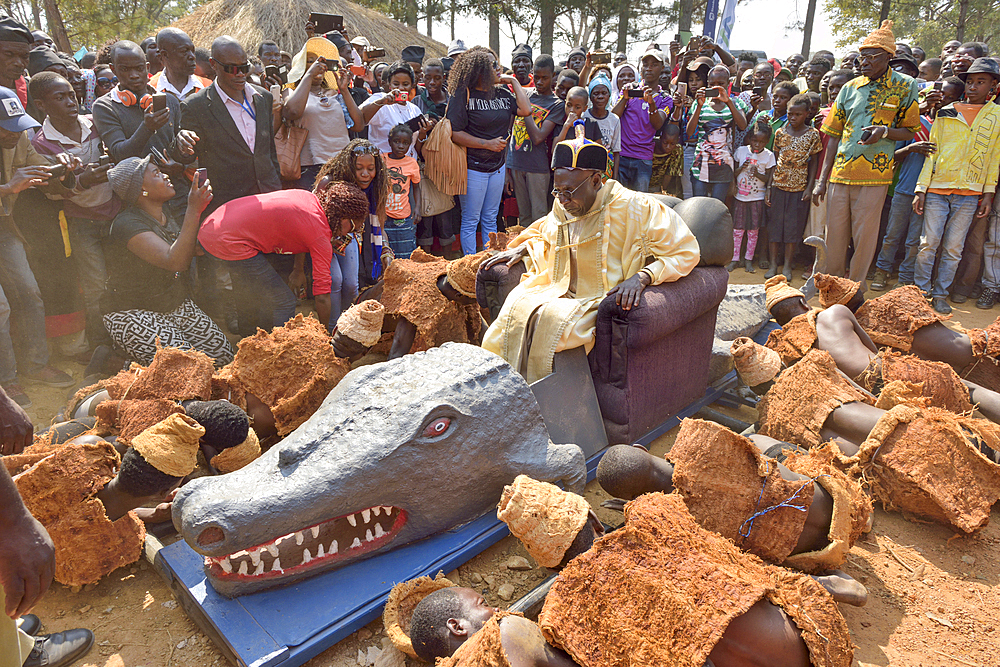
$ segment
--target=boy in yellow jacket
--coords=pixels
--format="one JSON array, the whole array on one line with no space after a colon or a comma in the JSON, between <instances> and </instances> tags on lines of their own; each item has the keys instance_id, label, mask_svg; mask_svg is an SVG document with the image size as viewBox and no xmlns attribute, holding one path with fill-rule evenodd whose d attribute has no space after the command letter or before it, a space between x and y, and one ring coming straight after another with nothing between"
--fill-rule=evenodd
<instances>
[{"instance_id":1,"label":"boy in yellow jacket","mask_svg":"<svg viewBox=\"0 0 1000 667\"><path fill-rule=\"evenodd\" d=\"M918 215L924 214L924 226L916 262L914 278L916 285L928 296L935 311L948 315L952 310L945 298L953 280L961 257L965 239L974 217L985 217L990 211L996 187L1000 165L1000 107L991 102L1000 81L1000 66L992 59L979 57L961 77L966 85L964 102L956 102L940 109L931 130L930 140L938 148L925 161L917 183L912 209ZM942 253L936 276L932 273L939 246Z\"/></svg>"}]
</instances>

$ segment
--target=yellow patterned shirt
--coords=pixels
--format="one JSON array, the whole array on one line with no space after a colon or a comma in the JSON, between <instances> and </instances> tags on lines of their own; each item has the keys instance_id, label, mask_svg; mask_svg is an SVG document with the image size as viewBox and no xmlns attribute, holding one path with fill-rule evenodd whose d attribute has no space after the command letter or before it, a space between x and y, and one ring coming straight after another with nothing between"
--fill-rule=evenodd
<instances>
[{"instance_id":1,"label":"yellow patterned shirt","mask_svg":"<svg viewBox=\"0 0 1000 667\"><path fill-rule=\"evenodd\" d=\"M875 81L861 75L844 85L820 130L841 141L832 167L830 182L843 184L872 186L891 185L893 178L893 156L896 142L886 139L864 147L858 143L864 128L873 124L916 131L920 129L918 98L918 86L913 78L889 69Z\"/></svg>"}]
</instances>

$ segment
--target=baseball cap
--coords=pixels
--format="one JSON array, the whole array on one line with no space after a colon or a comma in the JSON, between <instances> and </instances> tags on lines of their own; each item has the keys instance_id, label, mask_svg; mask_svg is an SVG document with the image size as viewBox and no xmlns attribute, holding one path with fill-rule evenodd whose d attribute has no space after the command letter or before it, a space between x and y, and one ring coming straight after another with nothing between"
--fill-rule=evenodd
<instances>
[{"instance_id":1,"label":"baseball cap","mask_svg":"<svg viewBox=\"0 0 1000 667\"><path fill-rule=\"evenodd\" d=\"M0 87L0 127L10 132L21 132L41 125L26 113L19 99L14 91L5 87Z\"/></svg>"},{"instance_id":2,"label":"baseball cap","mask_svg":"<svg viewBox=\"0 0 1000 667\"><path fill-rule=\"evenodd\" d=\"M368 39L363 36L359 35L350 40L351 44L358 47L361 47L362 50L371 48L371 45Z\"/></svg>"},{"instance_id":3,"label":"baseball cap","mask_svg":"<svg viewBox=\"0 0 1000 667\"><path fill-rule=\"evenodd\" d=\"M687 68L690 71L695 71L702 67L705 67L711 69L715 64L714 60L706 56L700 56L688 63Z\"/></svg>"},{"instance_id":4,"label":"baseball cap","mask_svg":"<svg viewBox=\"0 0 1000 667\"><path fill-rule=\"evenodd\" d=\"M644 52L640 60L644 60L651 57L657 59L659 62L664 63L666 62L666 57L664 53L660 50L656 49L651 49Z\"/></svg>"}]
</instances>

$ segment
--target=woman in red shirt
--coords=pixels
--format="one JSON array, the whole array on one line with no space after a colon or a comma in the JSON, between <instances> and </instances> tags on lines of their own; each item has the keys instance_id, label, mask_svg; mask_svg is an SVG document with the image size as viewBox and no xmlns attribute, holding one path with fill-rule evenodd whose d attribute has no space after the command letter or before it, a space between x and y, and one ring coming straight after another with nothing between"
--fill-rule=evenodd
<instances>
[{"instance_id":1,"label":"woman in red shirt","mask_svg":"<svg viewBox=\"0 0 1000 667\"><path fill-rule=\"evenodd\" d=\"M317 313L321 322L327 324L330 316L331 262L334 252L343 252L353 234L359 231L368 212L368 202L364 192L351 184L335 183L317 194L305 190L291 189L248 196L230 201L218 208L205 219L198 234L198 240L208 253L228 263L237 305L237 316L243 329L244 322L266 330L281 326L294 316L298 299L271 265L267 255L310 253L313 270L313 291Z\"/></svg>"}]
</instances>

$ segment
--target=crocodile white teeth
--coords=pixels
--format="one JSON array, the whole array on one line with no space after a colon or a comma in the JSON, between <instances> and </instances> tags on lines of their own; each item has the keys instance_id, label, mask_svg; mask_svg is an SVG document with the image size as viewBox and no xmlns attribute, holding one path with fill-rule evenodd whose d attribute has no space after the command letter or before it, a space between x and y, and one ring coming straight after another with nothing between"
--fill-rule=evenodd
<instances>
[{"instance_id":1,"label":"crocodile white teeth","mask_svg":"<svg viewBox=\"0 0 1000 667\"><path fill-rule=\"evenodd\" d=\"M386 515L386 516L390 516L393 508L390 506L383 506L382 508Z\"/></svg>"},{"instance_id":2,"label":"crocodile white teeth","mask_svg":"<svg viewBox=\"0 0 1000 667\"><path fill-rule=\"evenodd\" d=\"M280 564L280 559L276 558L273 563L271 570L272 571L282 571Z\"/></svg>"},{"instance_id":3,"label":"crocodile white teeth","mask_svg":"<svg viewBox=\"0 0 1000 667\"><path fill-rule=\"evenodd\" d=\"M372 508L372 512L373 512L375 517L378 517L380 514L380 510L381 510L380 506L376 506Z\"/></svg>"},{"instance_id":4,"label":"crocodile white teeth","mask_svg":"<svg viewBox=\"0 0 1000 667\"><path fill-rule=\"evenodd\" d=\"M319 526L312 526L310 529L313 539L317 539L320 531Z\"/></svg>"},{"instance_id":5,"label":"crocodile white teeth","mask_svg":"<svg viewBox=\"0 0 1000 667\"><path fill-rule=\"evenodd\" d=\"M260 575L264 573L264 564L262 560L261 562L259 562L254 573L254 575Z\"/></svg>"},{"instance_id":6,"label":"crocodile white teeth","mask_svg":"<svg viewBox=\"0 0 1000 667\"><path fill-rule=\"evenodd\" d=\"M268 544L265 548L273 558L278 558L279 553L276 544Z\"/></svg>"},{"instance_id":7,"label":"crocodile white teeth","mask_svg":"<svg viewBox=\"0 0 1000 667\"><path fill-rule=\"evenodd\" d=\"M295 533L295 537L296 545L300 547L303 543L304 539L304 537L301 531L299 531Z\"/></svg>"},{"instance_id":8,"label":"crocodile white teeth","mask_svg":"<svg viewBox=\"0 0 1000 667\"><path fill-rule=\"evenodd\" d=\"M351 548L357 548L362 546L359 538L356 537L351 545Z\"/></svg>"},{"instance_id":9,"label":"crocodile white teeth","mask_svg":"<svg viewBox=\"0 0 1000 667\"><path fill-rule=\"evenodd\" d=\"M322 544L319 544L317 552L317 558L321 558L325 556L324 548Z\"/></svg>"},{"instance_id":10,"label":"crocodile white teeth","mask_svg":"<svg viewBox=\"0 0 1000 667\"><path fill-rule=\"evenodd\" d=\"M367 530L366 533L366 542L370 542L374 539L371 530Z\"/></svg>"},{"instance_id":11,"label":"crocodile white teeth","mask_svg":"<svg viewBox=\"0 0 1000 667\"><path fill-rule=\"evenodd\" d=\"M241 561L238 572L239 575L248 575L248 564L246 560Z\"/></svg>"},{"instance_id":12,"label":"crocodile white teeth","mask_svg":"<svg viewBox=\"0 0 1000 667\"><path fill-rule=\"evenodd\" d=\"M257 549L250 552L250 557L253 565L257 567L260 563L261 557L260 559L261 550Z\"/></svg>"},{"instance_id":13,"label":"crocodile white teeth","mask_svg":"<svg viewBox=\"0 0 1000 667\"><path fill-rule=\"evenodd\" d=\"M222 568L225 573L230 574L233 570L229 557L228 556L219 561L220 568Z\"/></svg>"},{"instance_id":14,"label":"crocodile white teeth","mask_svg":"<svg viewBox=\"0 0 1000 667\"><path fill-rule=\"evenodd\" d=\"M385 535L386 534L379 523L375 523L375 529L374 534L375 538L379 538Z\"/></svg>"},{"instance_id":15,"label":"crocodile white teeth","mask_svg":"<svg viewBox=\"0 0 1000 667\"><path fill-rule=\"evenodd\" d=\"M350 524L352 527L356 527L357 524L356 519L354 514L352 514L347 516L347 520Z\"/></svg>"},{"instance_id":16,"label":"crocodile white teeth","mask_svg":"<svg viewBox=\"0 0 1000 667\"><path fill-rule=\"evenodd\" d=\"M369 523L371 517L371 513L370 510L366 509L361 512L365 524Z\"/></svg>"},{"instance_id":17,"label":"crocodile white teeth","mask_svg":"<svg viewBox=\"0 0 1000 667\"><path fill-rule=\"evenodd\" d=\"M302 563L305 564L311 561L312 559L311 553L310 553L309 549L304 549L302 559Z\"/></svg>"},{"instance_id":18,"label":"crocodile white teeth","mask_svg":"<svg viewBox=\"0 0 1000 667\"><path fill-rule=\"evenodd\" d=\"M336 540L333 540L330 547L329 552L329 554L337 554L338 552L338 544Z\"/></svg>"}]
</instances>

